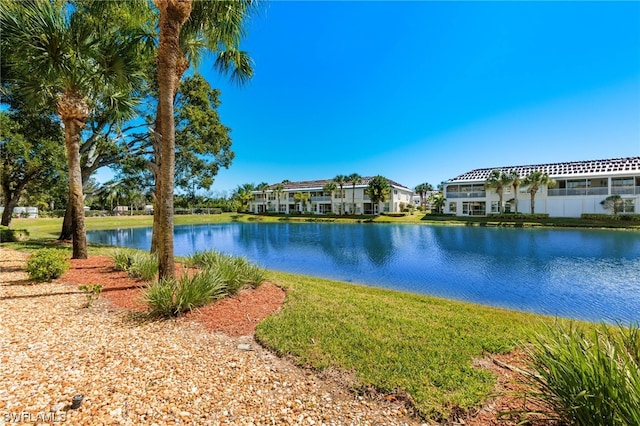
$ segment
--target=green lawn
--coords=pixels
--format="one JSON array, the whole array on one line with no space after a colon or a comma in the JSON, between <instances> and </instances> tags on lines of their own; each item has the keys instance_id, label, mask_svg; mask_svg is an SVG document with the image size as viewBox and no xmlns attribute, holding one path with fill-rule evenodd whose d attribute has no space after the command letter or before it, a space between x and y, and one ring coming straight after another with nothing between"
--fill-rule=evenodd
<instances>
[{"instance_id":1,"label":"green lawn","mask_svg":"<svg viewBox=\"0 0 640 426\"><path fill-rule=\"evenodd\" d=\"M353 385L356 390L370 387L386 393L408 393L422 417L435 419L448 417L453 409L475 407L491 395L495 379L488 371L473 367L473 360L491 353L506 352L528 340L534 327L552 320L547 317L416 295L279 272L269 272L270 279L289 289L284 308L260 324L255 337L280 355L290 355L297 363L319 369L330 368L354 373L355 379ZM32 238L25 243L5 243L10 247L29 250L52 245L60 230L61 219L19 219L12 223L14 229L27 228ZM187 224L240 221L245 222L258 221L263 222L325 220L342 222L370 220L366 218L332 218L261 216L246 214L176 216L176 224ZM86 218L87 230L151 225L151 216ZM461 220L449 217L444 219L415 215L400 218L386 217L375 218L374 222L432 223L483 226L493 226L489 221ZM91 245L89 254L107 254L112 248ZM554 222L557 226L567 226L574 222L564 219Z\"/></svg>"},{"instance_id":2,"label":"green lawn","mask_svg":"<svg viewBox=\"0 0 640 426\"><path fill-rule=\"evenodd\" d=\"M297 363L318 369L335 368L345 371L355 371L355 390L370 387L385 393L408 392L421 416L432 419L446 418L456 406L467 409L478 405L491 394L495 380L491 373L472 366L473 360L484 357L488 353L508 352L520 343L527 340L535 324L551 320L545 317L465 303L285 273L272 272L269 278L289 289L284 309L262 322L255 333L257 339L280 355L292 355Z\"/></svg>"}]
</instances>

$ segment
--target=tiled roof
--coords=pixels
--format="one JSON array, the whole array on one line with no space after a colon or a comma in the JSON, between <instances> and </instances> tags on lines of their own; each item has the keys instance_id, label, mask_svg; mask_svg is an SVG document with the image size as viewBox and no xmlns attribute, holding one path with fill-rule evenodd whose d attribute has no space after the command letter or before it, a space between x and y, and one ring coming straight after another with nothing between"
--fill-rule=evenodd
<instances>
[{"instance_id":1,"label":"tiled roof","mask_svg":"<svg viewBox=\"0 0 640 426\"><path fill-rule=\"evenodd\" d=\"M269 186L269 190L273 190L278 185L282 185L285 191L288 190L310 190L315 189L320 190L328 183L334 181L331 179L325 179L321 180L317 180L293 182L279 183L273 184ZM358 187L368 186L370 181L374 177L362 177L362 183L355 186ZM411 191L410 189L392 180L387 179L391 186ZM352 183L347 181L342 188L347 189L352 187Z\"/></svg>"},{"instance_id":2,"label":"tiled roof","mask_svg":"<svg viewBox=\"0 0 640 426\"><path fill-rule=\"evenodd\" d=\"M640 172L640 157L629 157L625 158L595 160L534 165L499 167L476 169L460 175L449 180L448 183L463 181L485 181L493 170L508 172L515 170L522 178L535 171L546 173L555 178L582 176L604 175L614 173L618 174L626 172L633 173Z\"/></svg>"}]
</instances>

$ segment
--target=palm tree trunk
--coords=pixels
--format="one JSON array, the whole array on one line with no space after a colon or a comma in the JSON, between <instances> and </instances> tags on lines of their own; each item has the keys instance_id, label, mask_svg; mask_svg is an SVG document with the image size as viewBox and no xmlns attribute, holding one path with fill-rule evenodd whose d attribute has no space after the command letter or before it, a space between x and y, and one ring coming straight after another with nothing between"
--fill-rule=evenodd
<instances>
[{"instance_id":1,"label":"palm tree trunk","mask_svg":"<svg viewBox=\"0 0 640 426\"><path fill-rule=\"evenodd\" d=\"M158 236L160 228L159 223L159 218L160 206L162 206L160 189L161 185L160 180L159 170L161 166L161 157L160 152L161 148L160 121L160 113L159 104L158 104L154 131L152 136L155 161L152 172L153 171L155 186L155 191L153 201L154 214L153 215L152 238L150 252L153 254L158 252Z\"/></svg>"},{"instance_id":2,"label":"palm tree trunk","mask_svg":"<svg viewBox=\"0 0 640 426\"><path fill-rule=\"evenodd\" d=\"M65 213L61 230L60 236L58 237L58 241L65 241L73 239L73 230L72 207L69 198L65 209ZM81 170L83 190L91 175L93 171L89 168L85 167L83 168L81 163Z\"/></svg>"},{"instance_id":3,"label":"palm tree trunk","mask_svg":"<svg viewBox=\"0 0 640 426\"><path fill-rule=\"evenodd\" d=\"M350 213L353 215L355 215L356 206L355 205L355 183L352 188L352 199L353 211Z\"/></svg>"},{"instance_id":4,"label":"palm tree trunk","mask_svg":"<svg viewBox=\"0 0 640 426\"><path fill-rule=\"evenodd\" d=\"M157 242L159 270L159 278L175 278L175 268L173 230L173 200L175 169L175 147L174 94L177 88L177 68L182 57L179 43L180 31L183 24L188 18L191 12L191 0L154 0L160 12L160 41L158 49L158 78L159 94L158 105L161 128L160 133L162 137L160 147L161 164L158 170L159 184L156 185L157 189L156 197L160 196L157 200L159 206L157 226L159 231L157 235Z\"/></svg>"},{"instance_id":5,"label":"palm tree trunk","mask_svg":"<svg viewBox=\"0 0 640 426\"><path fill-rule=\"evenodd\" d=\"M535 211L535 191L531 191L531 214L533 215Z\"/></svg>"},{"instance_id":6,"label":"palm tree trunk","mask_svg":"<svg viewBox=\"0 0 640 426\"><path fill-rule=\"evenodd\" d=\"M155 191L153 203L154 209L151 247L150 251L152 254L158 252L158 243L159 239L158 234L160 228L157 214L155 212L159 211L162 204L162 195L160 189L161 185L161 176L159 172L162 162L161 150L162 136L162 122L160 110L160 102L158 102L156 114L156 118L152 137L155 160L155 164L153 170L155 186ZM189 65L181 51L176 62L175 75L173 79L174 83L173 92L173 104L175 101L179 88L179 83L187 69Z\"/></svg>"},{"instance_id":7,"label":"palm tree trunk","mask_svg":"<svg viewBox=\"0 0 640 426\"><path fill-rule=\"evenodd\" d=\"M87 259L87 249L86 234L84 216L84 198L82 184L82 178L79 147L80 147L80 134L86 119L84 113L87 109L86 104L83 100L73 95L64 96L59 103L59 110L65 129L65 142L67 153L69 177L69 203L71 207L73 259Z\"/></svg>"}]
</instances>

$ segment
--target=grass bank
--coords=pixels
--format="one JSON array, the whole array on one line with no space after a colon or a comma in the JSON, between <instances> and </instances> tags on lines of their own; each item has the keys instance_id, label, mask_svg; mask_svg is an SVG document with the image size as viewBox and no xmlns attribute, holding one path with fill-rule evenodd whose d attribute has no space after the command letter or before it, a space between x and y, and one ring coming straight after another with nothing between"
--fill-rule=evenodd
<instances>
[{"instance_id":1,"label":"grass bank","mask_svg":"<svg viewBox=\"0 0 640 426\"><path fill-rule=\"evenodd\" d=\"M506 353L527 339L536 324L549 321L546 317L471 304L285 273L272 272L270 278L290 289L283 310L267 319L258 326L256 333L257 339L281 355L292 355L299 364L319 369L334 368L344 371L353 371L356 389L371 387L387 394L408 392L420 414L428 418L447 418L454 408L468 409L479 405L491 392L495 380L490 372L473 366L473 361L484 357L488 353Z\"/></svg>"}]
</instances>

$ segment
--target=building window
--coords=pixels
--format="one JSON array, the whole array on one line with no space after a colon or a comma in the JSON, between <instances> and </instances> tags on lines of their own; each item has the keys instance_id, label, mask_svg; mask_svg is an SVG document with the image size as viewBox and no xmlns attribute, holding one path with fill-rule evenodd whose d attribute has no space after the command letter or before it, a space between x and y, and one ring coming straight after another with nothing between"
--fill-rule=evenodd
<instances>
[{"instance_id":1,"label":"building window","mask_svg":"<svg viewBox=\"0 0 640 426\"><path fill-rule=\"evenodd\" d=\"M449 205L449 212L454 213L458 212L457 211L457 203L453 202L450 202Z\"/></svg>"},{"instance_id":2,"label":"building window","mask_svg":"<svg viewBox=\"0 0 640 426\"><path fill-rule=\"evenodd\" d=\"M635 200L633 199L623 199L623 203L621 213L634 213L635 211Z\"/></svg>"},{"instance_id":3,"label":"building window","mask_svg":"<svg viewBox=\"0 0 640 426\"><path fill-rule=\"evenodd\" d=\"M491 201L491 213L499 213L499 201Z\"/></svg>"},{"instance_id":4,"label":"building window","mask_svg":"<svg viewBox=\"0 0 640 426\"><path fill-rule=\"evenodd\" d=\"M612 183L612 195L632 195L635 193L634 182L634 177L622 177L620 178L612 178L611 185Z\"/></svg>"},{"instance_id":5,"label":"building window","mask_svg":"<svg viewBox=\"0 0 640 426\"><path fill-rule=\"evenodd\" d=\"M474 202L463 202L463 214L471 215L480 215L484 216L486 213L486 202L472 201Z\"/></svg>"}]
</instances>

